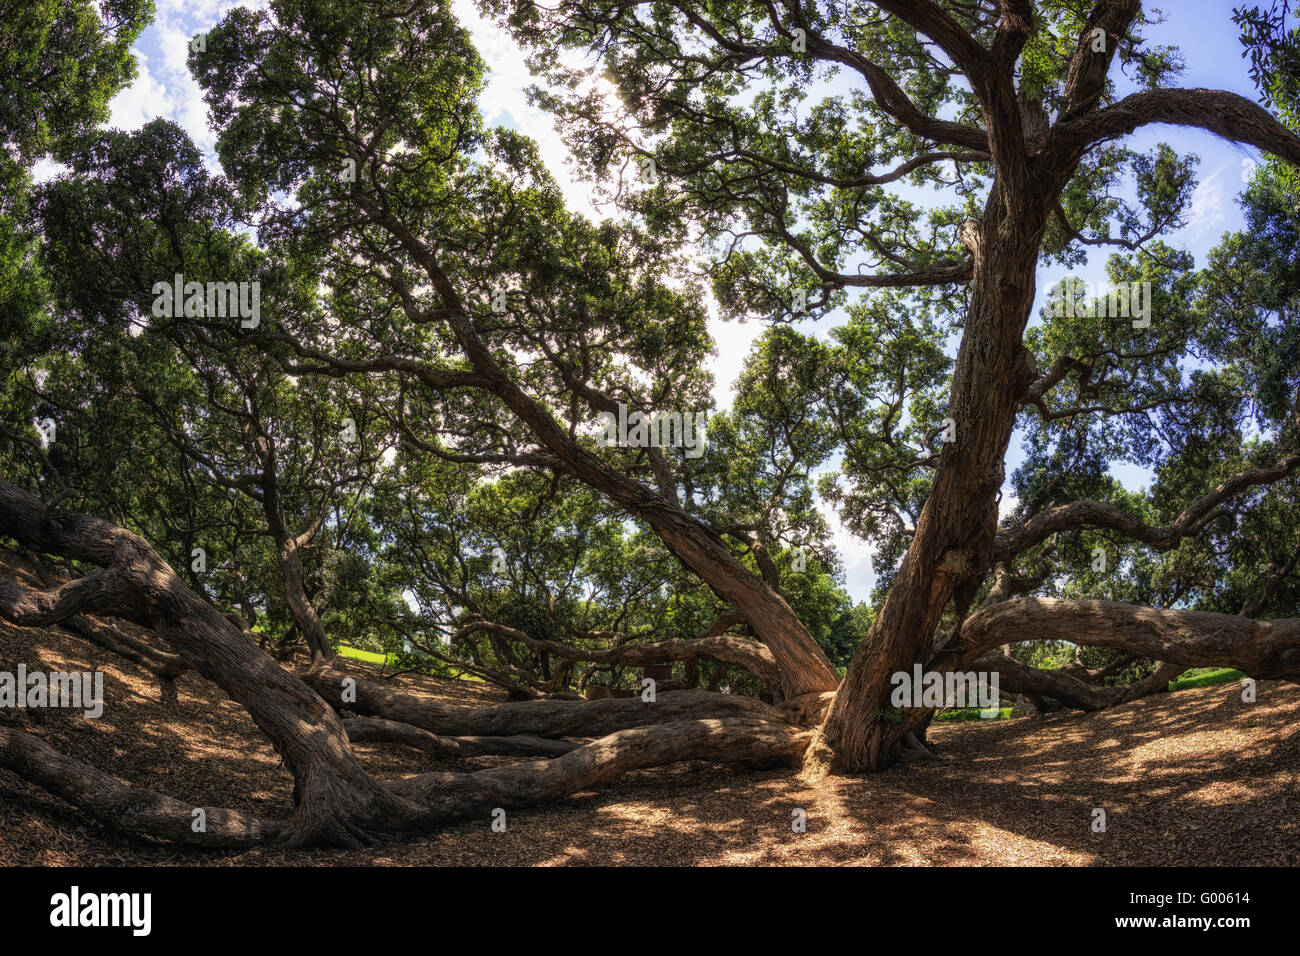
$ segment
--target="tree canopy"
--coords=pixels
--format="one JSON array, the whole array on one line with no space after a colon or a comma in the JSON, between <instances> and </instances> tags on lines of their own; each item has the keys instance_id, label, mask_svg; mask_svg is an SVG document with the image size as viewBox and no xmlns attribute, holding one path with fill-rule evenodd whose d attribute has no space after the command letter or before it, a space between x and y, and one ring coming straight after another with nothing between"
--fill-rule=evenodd
<instances>
[{"instance_id":1,"label":"tree canopy","mask_svg":"<svg viewBox=\"0 0 1300 956\"><path fill-rule=\"evenodd\" d=\"M1299 677L1300 282L1294 24L1285 9L1237 14L1261 99L1179 86L1180 53L1144 39L1154 15L1136 1L859 4L568 0L551 5L484 0L482 7L526 47L544 105L610 216L596 222L568 208L533 139L484 121L485 64L447 2L274 0L263 10L233 7L188 52L217 137L214 158L166 119L130 132L103 128L107 99L131 77L130 45L151 14L145 3L39 4L5 14L4 200L0 207L0 304L4 307L0 535L51 569L43 588L0 580L0 613L13 623L52 624L89 612L150 627L161 645L126 648L158 673L197 669L249 709L296 775L295 817L285 828L228 812L198 841L165 796L152 793L139 831L192 842L355 842L501 805L537 803L626 769L701 756L846 774L885 768L923 740L938 707L892 703L898 673L998 674L1003 695L1092 711L1163 689L1184 667L1232 666L1259 680ZM1125 138L1152 124L1201 130L1269 154L1242 197L1246 229L1223 237L1204 264L1167 241L1189 219L1199 160L1172 144L1132 150ZM437 771L395 784L369 775L347 745L365 738L547 758L484 776ZM340 645L391 655L400 667L504 687L511 702L455 714L348 672ZM726 319L764 322L726 409L714 405L710 306ZM876 591L855 604L846 587L835 527L874 552ZM1091 248L1105 250L1106 287L1076 285ZM1148 469L1150 487L1130 488L1113 474L1117 461ZM4 731L24 765L41 764L40 744ZM36 185L35 164L50 157L62 166Z\"/></svg>"}]
</instances>

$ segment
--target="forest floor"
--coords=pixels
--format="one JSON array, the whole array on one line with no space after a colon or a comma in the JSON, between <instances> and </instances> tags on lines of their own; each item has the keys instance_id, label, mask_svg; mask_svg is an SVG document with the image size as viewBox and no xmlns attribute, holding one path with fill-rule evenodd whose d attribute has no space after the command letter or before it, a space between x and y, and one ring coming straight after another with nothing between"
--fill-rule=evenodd
<instances>
[{"instance_id":1,"label":"forest floor","mask_svg":"<svg viewBox=\"0 0 1300 956\"><path fill-rule=\"evenodd\" d=\"M928 735L940 758L908 763L878 774L808 783L790 771L749 772L700 762L636 772L606 786L544 807L510 812L505 833L493 833L486 817L361 851L260 849L222 854L183 850L109 831L46 792L0 770L0 864L424 865L717 865L1028 865L1300 865L1300 686L1261 681L1256 704L1242 703L1236 682L1160 695L1094 715L1068 714L934 726ZM60 711L0 710L0 721L29 730L63 750L134 784L150 787L201 806L226 806L270 817L288 816L292 779L243 709L202 678L189 674L177 681L178 700L163 704L157 679L94 645L60 631L17 628L0 622L0 670L104 670L105 711L97 721ZM407 689L460 703L495 702L503 696L483 685L404 675L394 681ZM430 770L424 754L360 746L358 753L372 773L394 776ZM438 769L473 770L503 758L477 758ZM807 832L792 832L794 810L806 813ZM1106 832L1093 832L1094 810L1106 811ZM350 661L347 666L376 677L378 669Z\"/></svg>"}]
</instances>

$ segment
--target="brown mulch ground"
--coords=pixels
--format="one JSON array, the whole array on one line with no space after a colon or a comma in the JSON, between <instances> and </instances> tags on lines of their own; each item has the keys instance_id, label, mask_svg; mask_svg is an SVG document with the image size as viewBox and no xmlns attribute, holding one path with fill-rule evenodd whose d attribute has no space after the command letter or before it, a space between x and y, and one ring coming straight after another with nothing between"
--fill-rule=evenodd
<instances>
[{"instance_id":1,"label":"brown mulch ground","mask_svg":"<svg viewBox=\"0 0 1300 956\"><path fill-rule=\"evenodd\" d=\"M1257 704L1243 704L1236 683L1164 694L1096 715L1073 714L938 726L929 731L942 759L904 764L881 774L808 783L787 771L747 772L701 763L636 772L602 789L541 808L510 813L507 832L492 833L486 818L364 851L287 851L274 848L214 855L183 850L110 832L44 791L0 770L0 865L207 863L223 865L338 864L532 865L591 864L1151 865L1176 864L1300 865L1300 686L1261 681ZM54 711L0 710L0 722L19 726L121 778L205 806L227 806L273 818L288 815L291 778L244 711L209 682L190 674L179 680L177 702L162 703L158 681L102 649L61 631L16 628L0 622L0 669L104 670L107 704L99 721ZM496 701L501 695L477 685L407 676L396 679L400 685L464 703ZM380 776L429 770L424 755L360 747L363 762ZM807 833L791 832L792 810L806 811ZM1107 811L1106 833L1091 831L1094 807ZM488 757L439 768L469 770L492 764Z\"/></svg>"}]
</instances>

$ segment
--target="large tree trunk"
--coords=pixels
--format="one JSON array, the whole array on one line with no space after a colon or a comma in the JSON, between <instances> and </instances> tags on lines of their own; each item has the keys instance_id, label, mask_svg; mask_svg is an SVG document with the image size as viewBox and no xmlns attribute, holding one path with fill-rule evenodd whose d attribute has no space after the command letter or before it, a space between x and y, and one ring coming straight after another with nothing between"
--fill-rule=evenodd
<instances>
[{"instance_id":1,"label":"large tree trunk","mask_svg":"<svg viewBox=\"0 0 1300 956\"><path fill-rule=\"evenodd\" d=\"M662 694L657 700L537 701L477 709L441 706L360 679L345 696L347 675L321 663L310 670L326 699L315 694L251 643L215 607L197 595L139 537L95 518L47 508L26 492L0 480L0 521L8 533L30 548L97 565L99 570L53 588L37 590L0 576L0 614L19 625L44 626L92 610L150 625L189 664L241 702L284 758L296 781L297 807L288 824L270 823L222 808L193 808L179 800L127 785L19 730L0 729L0 764L121 829L203 846L244 846L277 838L297 843L364 843L379 835L425 828L445 821L559 798L629 771L694 758L767 766L790 765L801 759L814 734L791 723L797 714L815 719L822 695L810 695L780 710L755 700L690 691ZM1013 599L986 608L967 619L965 633L940 656L940 663L965 666L999 643L1042 637L1083 640L1181 664L1220 663L1263 677L1300 678L1300 620L1258 622L1237 616L1128 607L1108 603ZM368 775L353 756L341 723L325 699L359 711L385 711L403 721L349 720L358 740L414 746L440 759L482 753L547 754L553 758L467 773L430 773L384 784ZM580 745L553 737L600 734L600 738ZM193 809L204 809L209 827L193 830Z\"/></svg>"},{"instance_id":2,"label":"large tree trunk","mask_svg":"<svg viewBox=\"0 0 1300 956\"><path fill-rule=\"evenodd\" d=\"M1300 619L1255 620L1244 616L1211 612L1134 606L1099 600L1071 600L1048 598L1016 598L978 611L965 621L960 643L940 656L960 670L971 666L989 649L1005 641L1054 640L1114 648L1182 667L1212 666L1238 669L1254 678L1300 681Z\"/></svg>"},{"instance_id":3,"label":"large tree trunk","mask_svg":"<svg viewBox=\"0 0 1300 956\"><path fill-rule=\"evenodd\" d=\"M1004 477L1004 459L1021 396L1033 378L1032 359L1020 342L1034 299L1036 254L1046 218L1046 210L995 186L988 201L983 225L968 223L962 234L974 257L973 290L965 333L957 359L948 414L956 422L956 440L944 444L929 494L895 582L873 626L854 654L842 685L806 758L810 773L855 773L885 767L896 760L902 740L912 728L908 721L886 720L893 674L927 658L944 609L955 596L963 614L993 563L998 496Z\"/></svg>"},{"instance_id":4,"label":"large tree trunk","mask_svg":"<svg viewBox=\"0 0 1300 956\"><path fill-rule=\"evenodd\" d=\"M840 682L824 653L812 638L802 621L779 593L735 559L725 545L674 503L662 500L645 507L625 500L627 508L657 532L666 545L720 597L727 601L743 615L757 638L767 646L780 666L781 690L786 698L835 689Z\"/></svg>"}]
</instances>

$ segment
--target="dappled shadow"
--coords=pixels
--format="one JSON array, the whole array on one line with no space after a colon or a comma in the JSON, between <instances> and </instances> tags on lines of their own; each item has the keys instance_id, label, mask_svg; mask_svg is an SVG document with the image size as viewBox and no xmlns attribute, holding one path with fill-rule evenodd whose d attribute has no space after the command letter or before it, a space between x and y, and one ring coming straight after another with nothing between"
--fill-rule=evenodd
<instances>
[{"instance_id":1,"label":"dappled shadow","mask_svg":"<svg viewBox=\"0 0 1300 956\"><path fill-rule=\"evenodd\" d=\"M963 865L1294 864L1300 861L1300 833L1293 810L1300 764L1300 687L1263 681L1256 704L1242 704L1236 683L1160 695L1103 712L936 726L929 733L941 759L904 764L883 773L810 782L786 770L747 772L700 762L636 771L602 788L547 805L508 813L506 832L494 833L487 816L361 851L258 849L220 854L178 848L109 831L55 797L0 770L0 863L79 863L589 865ZM30 730L60 749L121 778L203 806L225 806L275 819L289 816L291 777L244 710L208 681L189 673L178 681L178 700L165 704L158 679L89 642L55 629L38 631L0 624L0 669L105 670L104 717L89 721L77 713L0 710L0 721ZM432 770L427 756L400 748L365 746L356 750L368 770L384 778ZM407 675L397 683L455 703L493 702L501 695L486 688ZM487 757L437 765L437 769L468 771L511 761ZM1095 807L1107 811L1106 833L1091 830ZM792 829L795 810L803 810L807 832Z\"/></svg>"}]
</instances>

